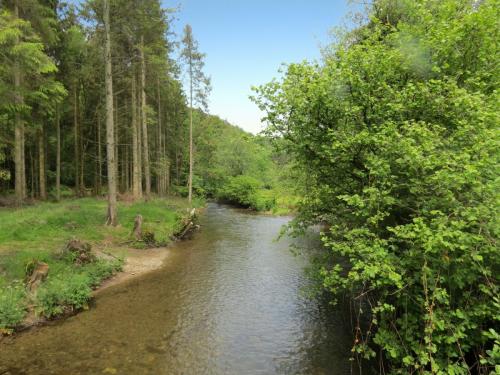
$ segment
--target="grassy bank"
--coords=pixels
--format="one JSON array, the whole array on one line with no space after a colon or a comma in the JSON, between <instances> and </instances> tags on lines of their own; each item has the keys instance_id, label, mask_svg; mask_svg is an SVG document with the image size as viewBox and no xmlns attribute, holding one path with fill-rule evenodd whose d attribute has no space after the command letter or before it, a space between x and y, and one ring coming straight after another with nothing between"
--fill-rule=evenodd
<instances>
[{"instance_id":1,"label":"grassy bank","mask_svg":"<svg viewBox=\"0 0 500 375\"><path fill-rule=\"evenodd\" d=\"M140 214L144 217L143 232L153 233L156 245L165 245L179 228L181 220L187 209L187 201L178 198L164 199L155 199L148 202L119 202L118 214L120 225L116 227L105 226L106 200L85 198L64 201L59 203L42 203L20 209L0 209L0 331L9 331L22 323L29 311L48 318L73 310L85 308L91 296L92 290L118 270L127 254L127 246L144 247L144 243L133 240L130 235L132 231L135 217ZM61 252L67 242L75 238L90 243L98 257L88 264L77 265L71 257ZM25 286L27 267L37 262L43 262L49 265L48 276L35 293L29 293Z\"/></svg>"},{"instance_id":2,"label":"grassy bank","mask_svg":"<svg viewBox=\"0 0 500 375\"><path fill-rule=\"evenodd\" d=\"M262 212L267 212L276 215L286 215L294 212L300 199L286 189L277 187L273 188L263 186L262 182L250 176L240 175L239 176L228 178L225 184L217 189L216 195L219 200L245 207Z\"/></svg>"}]
</instances>

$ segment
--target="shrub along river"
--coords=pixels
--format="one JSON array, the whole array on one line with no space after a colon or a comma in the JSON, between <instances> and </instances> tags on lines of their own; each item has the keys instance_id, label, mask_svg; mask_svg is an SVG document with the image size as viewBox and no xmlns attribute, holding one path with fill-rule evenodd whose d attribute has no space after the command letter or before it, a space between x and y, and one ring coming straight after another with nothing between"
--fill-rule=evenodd
<instances>
[{"instance_id":1,"label":"shrub along river","mask_svg":"<svg viewBox=\"0 0 500 375\"><path fill-rule=\"evenodd\" d=\"M201 219L202 229L190 239L176 244L170 249L171 254L162 269L107 289L100 293L89 310L55 324L30 331L0 343L0 374L253 374L350 374L349 352L351 345L351 336L348 331L349 324L337 313L320 302L305 298L303 291L308 282L304 269L308 262L305 256L295 256L289 251L293 240L286 238L276 241L281 228L290 219L258 215L211 203ZM302 239L298 245L305 248L319 246L317 239Z\"/></svg>"}]
</instances>

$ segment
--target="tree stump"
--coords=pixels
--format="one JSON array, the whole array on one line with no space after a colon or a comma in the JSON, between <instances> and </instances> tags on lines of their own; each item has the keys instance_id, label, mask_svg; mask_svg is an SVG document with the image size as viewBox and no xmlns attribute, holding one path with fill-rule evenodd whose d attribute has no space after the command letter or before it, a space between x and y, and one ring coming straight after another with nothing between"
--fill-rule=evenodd
<instances>
[{"instance_id":1,"label":"tree stump","mask_svg":"<svg viewBox=\"0 0 500 375\"><path fill-rule=\"evenodd\" d=\"M48 274L49 268L48 264L41 262L36 261L34 264L34 267L28 267L32 269L27 271L30 273L26 275L27 279L27 286L30 292L34 292L43 281L44 281Z\"/></svg>"},{"instance_id":2,"label":"tree stump","mask_svg":"<svg viewBox=\"0 0 500 375\"><path fill-rule=\"evenodd\" d=\"M136 240L141 240L142 238L142 228L143 218L140 214L136 216L134 223L134 227L132 233Z\"/></svg>"},{"instance_id":3,"label":"tree stump","mask_svg":"<svg viewBox=\"0 0 500 375\"><path fill-rule=\"evenodd\" d=\"M78 265L86 264L95 261L95 255L91 251L91 246L89 243L83 242L77 239L71 239L63 250L63 254L69 254L72 258L74 263Z\"/></svg>"}]
</instances>

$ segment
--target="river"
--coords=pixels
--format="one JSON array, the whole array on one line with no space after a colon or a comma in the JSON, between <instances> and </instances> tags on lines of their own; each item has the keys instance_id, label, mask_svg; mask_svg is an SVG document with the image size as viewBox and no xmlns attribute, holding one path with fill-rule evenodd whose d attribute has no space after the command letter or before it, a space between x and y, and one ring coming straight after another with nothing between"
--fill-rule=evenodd
<instances>
[{"instance_id":1,"label":"river","mask_svg":"<svg viewBox=\"0 0 500 375\"><path fill-rule=\"evenodd\" d=\"M258 374L350 374L349 352L351 337L340 314L316 301L305 298L303 291L309 281L303 271L308 262L307 257L291 254L289 247L294 240L287 238L275 241L280 229L290 219L257 215L218 204L210 204L201 219L201 230L191 239L174 244L164 268L102 291L94 301L91 309L53 325L32 330L0 344L0 375L33 374L41 375L50 374L180 374L229 374L233 375ZM318 246L317 241L302 239L299 245L303 248Z\"/></svg>"}]
</instances>

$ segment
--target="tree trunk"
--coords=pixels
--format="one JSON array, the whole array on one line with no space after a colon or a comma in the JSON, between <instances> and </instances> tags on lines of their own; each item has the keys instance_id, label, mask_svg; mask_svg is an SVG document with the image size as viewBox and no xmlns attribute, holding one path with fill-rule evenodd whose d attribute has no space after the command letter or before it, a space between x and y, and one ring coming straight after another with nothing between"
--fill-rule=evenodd
<instances>
[{"instance_id":1,"label":"tree trunk","mask_svg":"<svg viewBox=\"0 0 500 375\"><path fill-rule=\"evenodd\" d=\"M115 226L117 225L117 206L116 171L116 161L114 151L115 143L114 139L113 96L112 67L111 58L110 26L109 13L109 4L108 0L103 0L103 13L105 33L105 75L106 97L106 135L107 157L108 183L108 211L107 224Z\"/></svg>"},{"instance_id":2,"label":"tree trunk","mask_svg":"<svg viewBox=\"0 0 500 375\"><path fill-rule=\"evenodd\" d=\"M151 191L151 177L150 173L149 152L147 121L146 94L145 90L146 78L146 71L144 51L144 38L145 37L141 36L141 47L140 51L141 65L141 89L142 125L143 158L143 162L145 179L145 197L146 201L149 200Z\"/></svg>"},{"instance_id":3,"label":"tree trunk","mask_svg":"<svg viewBox=\"0 0 500 375\"><path fill-rule=\"evenodd\" d=\"M41 200L46 200L47 198L46 182L45 163L45 157L44 136L43 127L38 133L38 147L39 155L38 159L39 161L39 196Z\"/></svg>"},{"instance_id":4,"label":"tree trunk","mask_svg":"<svg viewBox=\"0 0 500 375\"><path fill-rule=\"evenodd\" d=\"M162 132L161 113L161 103L160 84L160 80L158 76L157 81L157 103L158 109L157 140L157 153L156 153L158 169L157 178L156 185L157 183L157 190L158 194L163 195L164 193L162 187L163 171L164 167L163 163L161 150L162 148L161 136Z\"/></svg>"},{"instance_id":5,"label":"tree trunk","mask_svg":"<svg viewBox=\"0 0 500 375\"><path fill-rule=\"evenodd\" d=\"M60 202L61 196L60 192L61 168L61 139L60 118L59 109L57 106L56 113L56 136L57 140L56 153L56 200Z\"/></svg>"},{"instance_id":6,"label":"tree trunk","mask_svg":"<svg viewBox=\"0 0 500 375\"><path fill-rule=\"evenodd\" d=\"M79 139L78 134L79 136L78 121L78 104L77 85L76 81L73 86L73 117L74 135L74 139L75 171L75 192L77 196L80 196L81 191L80 186L80 166L79 159L80 155L79 148Z\"/></svg>"},{"instance_id":7,"label":"tree trunk","mask_svg":"<svg viewBox=\"0 0 500 375\"><path fill-rule=\"evenodd\" d=\"M30 163L30 181L31 189L30 196L31 194L31 199L34 199L35 197L35 163L34 158L32 154L31 150L29 151Z\"/></svg>"},{"instance_id":8,"label":"tree trunk","mask_svg":"<svg viewBox=\"0 0 500 375\"><path fill-rule=\"evenodd\" d=\"M15 173L15 188L16 204L21 205L25 195L25 179L22 173L25 173L23 164L24 160L23 134L24 130L22 119L18 108L16 108L15 119L15 144L14 151ZM15 91L15 102L16 106L22 105L24 100L20 91L21 87L21 74L18 62L15 62L14 70L13 71ZM17 19L19 16L18 1L16 0L14 4L14 14ZM20 43L18 38L16 35L16 44Z\"/></svg>"},{"instance_id":9,"label":"tree trunk","mask_svg":"<svg viewBox=\"0 0 500 375\"><path fill-rule=\"evenodd\" d=\"M129 161L130 159L129 150L129 146L125 144L124 149L124 162L123 166L124 170L124 190L127 192L131 191L130 190L130 165Z\"/></svg>"},{"instance_id":10,"label":"tree trunk","mask_svg":"<svg viewBox=\"0 0 500 375\"><path fill-rule=\"evenodd\" d=\"M131 100L132 122L131 126L132 134L132 166L133 170L132 177L132 191L134 199L142 198L142 187L140 171L140 141L138 131L137 111L136 100L137 96L136 89L136 78L134 72L131 82Z\"/></svg>"},{"instance_id":11,"label":"tree trunk","mask_svg":"<svg viewBox=\"0 0 500 375\"><path fill-rule=\"evenodd\" d=\"M141 100L141 96L139 92L137 95L137 132L138 152L137 154L138 158L139 184L140 198L144 197L143 196L143 168L142 159L143 161L142 154L142 119Z\"/></svg>"},{"instance_id":12,"label":"tree trunk","mask_svg":"<svg viewBox=\"0 0 500 375\"><path fill-rule=\"evenodd\" d=\"M102 186L102 156L101 135L101 119L100 114L98 114L97 121L97 144L98 150L97 154L98 158L98 173L97 186L98 186L97 190L97 194L100 195Z\"/></svg>"},{"instance_id":13,"label":"tree trunk","mask_svg":"<svg viewBox=\"0 0 500 375\"><path fill-rule=\"evenodd\" d=\"M119 135L120 137L118 126L119 128L118 119L118 97L116 94L114 97L114 123L115 145L115 149L116 171L116 180L117 190L120 191L121 182L120 167L119 146L120 141L119 139Z\"/></svg>"},{"instance_id":14,"label":"tree trunk","mask_svg":"<svg viewBox=\"0 0 500 375\"><path fill-rule=\"evenodd\" d=\"M192 199L192 195L193 173L193 166L194 162L193 157L193 65L191 57L189 63L190 77L190 102L189 117L190 121L189 134L189 169L188 192L189 190L188 196L188 200L191 205Z\"/></svg>"},{"instance_id":15,"label":"tree trunk","mask_svg":"<svg viewBox=\"0 0 500 375\"><path fill-rule=\"evenodd\" d=\"M78 123L79 153L79 160L80 164L79 175L80 196L86 196L86 189L84 179L85 155L85 150L83 142L84 141L83 132L84 127L81 125L84 123L83 118L83 113L80 109L80 95L78 95L78 113L80 117ZM80 94L80 90L78 93Z\"/></svg>"},{"instance_id":16,"label":"tree trunk","mask_svg":"<svg viewBox=\"0 0 500 375\"><path fill-rule=\"evenodd\" d=\"M23 200L27 198L27 191L26 170L26 156L25 137L26 135L25 130L25 126L24 121L21 121L21 168L22 172L21 175L22 181L21 185L22 189L22 196ZM23 101L24 103L24 99L23 97Z\"/></svg>"}]
</instances>

